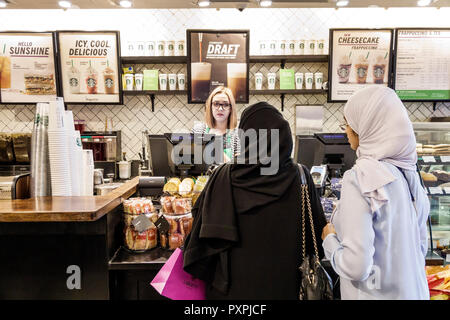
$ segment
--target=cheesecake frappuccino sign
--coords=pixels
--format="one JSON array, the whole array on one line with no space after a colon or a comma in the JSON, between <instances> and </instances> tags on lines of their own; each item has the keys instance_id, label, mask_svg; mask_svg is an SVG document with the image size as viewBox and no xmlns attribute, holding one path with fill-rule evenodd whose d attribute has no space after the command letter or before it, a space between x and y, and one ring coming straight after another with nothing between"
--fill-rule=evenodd
<instances>
[{"instance_id":1,"label":"cheesecake frappuccino sign","mask_svg":"<svg viewBox=\"0 0 450 320\"><path fill-rule=\"evenodd\" d=\"M14 103L18 104L27 103L47 102L56 98L57 89L55 66L55 59L52 33L40 33L26 32L16 33L6 32L0 34L0 103Z\"/></svg>"},{"instance_id":2,"label":"cheesecake frappuccino sign","mask_svg":"<svg viewBox=\"0 0 450 320\"><path fill-rule=\"evenodd\" d=\"M330 50L331 54L329 64L329 88L328 101L345 101L358 90L366 86L374 84L388 86L390 81L389 74L391 57L392 37L393 31L389 29L378 30L364 29L330 29Z\"/></svg>"},{"instance_id":3,"label":"cheesecake frappuccino sign","mask_svg":"<svg viewBox=\"0 0 450 320\"><path fill-rule=\"evenodd\" d=\"M249 40L249 31L243 30L217 31L219 30L187 30L188 66L188 103L204 103L213 89L219 86L226 86L230 88L237 103L247 103L249 98L248 85Z\"/></svg>"},{"instance_id":4,"label":"cheesecake frappuccino sign","mask_svg":"<svg viewBox=\"0 0 450 320\"><path fill-rule=\"evenodd\" d=\"M60 63L62 87L64 98L66 103L99 104L122 104L122 94L120 76L120 63L119 59L120 55L118 41L119 33L114 31L98 32L74 32L64 31L58 33L57 39L60 51Z\"/></svg>"}]
</instances>

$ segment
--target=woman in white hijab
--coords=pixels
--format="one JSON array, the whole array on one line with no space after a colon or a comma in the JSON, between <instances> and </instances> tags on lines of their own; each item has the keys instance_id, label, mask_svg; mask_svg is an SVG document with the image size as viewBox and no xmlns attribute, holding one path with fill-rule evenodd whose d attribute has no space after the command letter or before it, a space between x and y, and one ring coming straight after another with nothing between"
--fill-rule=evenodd
<instances>
[{"instance_id":1,"label":"woman in white hijab","mask_svg":"<svg viewBox=\"0 0 450 320\"><path fill-rule=\"evenodd\" d=\"M430 299L425 272L425 259L428 244L426 223L429 213L429 202L416 171L416 142L412 126L404 106L393 90L385 87L372 86L359 91L349 99L344 109L345 127L352 149L356 150L357 156L356 165L344 174L340 201L330 223L324 228L322 236L325 253L341 280L341 299Z\"/></svg>"}]
</instances>

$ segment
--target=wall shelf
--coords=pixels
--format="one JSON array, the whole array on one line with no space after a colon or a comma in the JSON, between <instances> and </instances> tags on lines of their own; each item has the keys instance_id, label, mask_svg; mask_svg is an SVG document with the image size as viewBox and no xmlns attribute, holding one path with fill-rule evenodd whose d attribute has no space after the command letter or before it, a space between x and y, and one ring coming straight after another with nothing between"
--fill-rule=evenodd
<instances>
[{"instance_id":1,"label":"wall shelf","mask_svg":"<svg viewBox=\"0 0 450 320\"><path fill-rule=\"evenodd\" d=\"M284 64L289 62L294 63L301 63L328 62L329 55L270 55L266 56L260 55L249 56L249 63L279 63ZM188 60L187 61L187 56L125 56L121 58L123 64L186 64Z\"/></svg>"},{"instance_id":2,"label":"wall shelf","mask_svg":"<svg viewBox=\"0 0 450 320\"><path fill-rule=\"evenodd\" d=\"M124 89L123 94L127 96L146 95L183 95L187 94L187 90L131 90L125 90Z\"/></svg>"},{"instance_id":3,"label":"wall shelf","mask_svg":"<svg viewBox=\"0 0 450 320\"><path fill-rule=\"evenodd\" d=\"M297 95L302 94L300 95L313 94L326 94L328 90L318 89L313 89L289 90L285 90L276 89L272 90L250 90L250 95L276 95L280 94L287 95L285 94L292 95Z\"/></svg>"}]
</instances>

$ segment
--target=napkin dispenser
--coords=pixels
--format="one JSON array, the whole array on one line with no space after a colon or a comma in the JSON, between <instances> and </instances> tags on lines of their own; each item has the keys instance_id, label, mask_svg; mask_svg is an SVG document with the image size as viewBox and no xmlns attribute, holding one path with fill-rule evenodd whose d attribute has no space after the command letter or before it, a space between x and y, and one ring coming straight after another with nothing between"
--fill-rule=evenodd
<instances>
[{"instance_id":1,"label":"napkin dispenser","mask_svg":"<svg viewBox=\"0 0 450 320\"><path fill-rule=\"evenodd\" d=\"M31 177L29 173L25 174L12 176L0 176L0 200L8 200L23 199L30 198L30 177Z\"/></svg>"}]
</instances>

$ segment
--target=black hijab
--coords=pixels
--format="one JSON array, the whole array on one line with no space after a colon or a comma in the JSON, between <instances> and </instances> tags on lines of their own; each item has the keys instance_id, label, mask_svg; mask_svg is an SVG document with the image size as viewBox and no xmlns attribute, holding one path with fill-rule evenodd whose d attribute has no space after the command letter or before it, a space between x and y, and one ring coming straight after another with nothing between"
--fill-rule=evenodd
<instances>
[{"instance_id":1,"label":"black hijab","mask_svg":"<svg viewBox=\"0 0 450 320\"><path fill-rule=\"evenodd\" d=\"M244 156L245 164L230 163L222 165L215 170L193 208L194 224L191 234L186 238L184 253L184 270L197 278L204 280L225 295L229 287L228 260L228 250L239 243L239 228L237 224L237 214L247 214L251 209L267 205L280 199L285 192L291 187L293 181L298 178L298 171L291 158L291 154L293 142L289 124L277 109L265 102L261 102L248 107L242 114L239 128L242 148L241 152ZM251 156L250 151L254 145L260 146L260 134L256 141L250 141L241 134L249 129L255 129L257 133L261 129L267 129L267 148L269 155L273 143L279 147L279 167L275 175L261 175L261 169L270 167L270 164L263 164L265 160ZM280 143L271 140L271 129L278 129Z\"/></svg>"}]
</instances>

